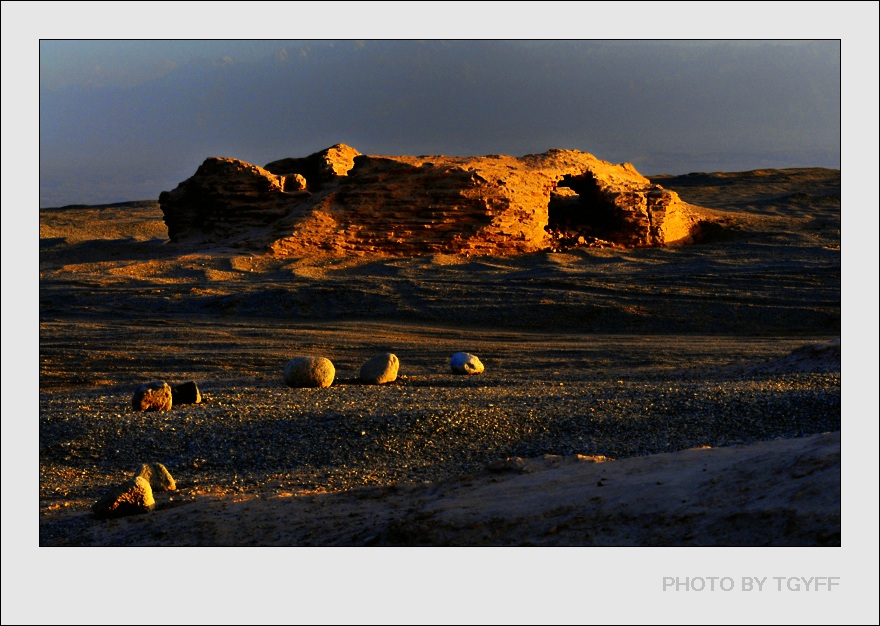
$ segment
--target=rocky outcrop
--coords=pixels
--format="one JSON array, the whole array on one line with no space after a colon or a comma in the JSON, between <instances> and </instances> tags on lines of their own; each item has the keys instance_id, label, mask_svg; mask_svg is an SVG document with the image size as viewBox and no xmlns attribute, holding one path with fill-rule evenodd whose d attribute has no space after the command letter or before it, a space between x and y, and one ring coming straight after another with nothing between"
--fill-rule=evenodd
<instances>
[{"instance_id":1,"label":"rocky outcrop","mask_svg":"<svg viewBox=\"0 0 880 626\"><path fill-rule=\"evenodd\" d=\"M650 182L630 164L614 165L583 152L557 149L521 157L497 155L473 157L362 155L351 147L340 144L306 157L283 159L267 164L265 168L228 158L208 158L193 177L181 183L175 190L161 193L159 200L171 241L212 242L271 252L278 256L304 256L318 253L409 256L430 253L508 254L582 246L655 246L690 242L698 235L707 212L682 202L675 193Z\"/></svg>"},{"instance_id":2,"label":"rocky outcrop","mask_svg":"<svg viewBox=\"0 0 880 626\"><path fill-rule=\"evenodd\" d=\"M310 194L305 191L286 191L286 177L273 174L265 169L236 159L213 157L205 160L194 176L183 182L173 191L160 194L159 200L170 241L193 241L237 243L245 247L256 245L260 237L259 231L291 215Z\"/></svg>"},{"instance_id":3,"label":"rocky outcrop","mask_svg":"<svg viewBox=\"0 0 880 626\"><path fill-rule=\"evenodd\" d=\"M265 166L265 170L277 175L285 177L285 190L291 184L291 180L295 180L297 185L302 184L305 189L307 185L312 191L317 191L335 184L339 178L347 175L354 165L354 158L361 155L355 148L342 144L337 144L327 149L303 158L286 158L269 163Z\"/></svg>"}]
</instances>

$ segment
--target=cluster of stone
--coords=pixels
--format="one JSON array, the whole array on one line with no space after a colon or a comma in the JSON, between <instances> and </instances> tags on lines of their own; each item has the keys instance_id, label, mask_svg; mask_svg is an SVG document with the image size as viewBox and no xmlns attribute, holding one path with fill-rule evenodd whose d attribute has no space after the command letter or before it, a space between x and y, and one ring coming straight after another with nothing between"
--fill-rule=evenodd
<instances>
[{"instance_id":1,"label":"cluster of stone","mask_svg":"<svg viewBox=\"0 0 880 626\"><path fill-rule=\"evenodd\" d=\"M176 483L167 468L161 463L142 464L136 475L119 485L112 487L92 507L93 514L99 518L113 518L136 514L143 514L152 511L155 507L155 501L153 493L159 491L176 491Z\"/></svg>"},{"instance_id":2,"label":"cluster of stone","mask_svg":"<svg viewBox=\"0 0 880 626\"><path fill-rule=\"evenodd\" d=\"M155 508L154 491L176 491L175 481L165 466L159 463L142 464L136 475L119 485L112 487L92 508L94 515L100 518L110 518L149 512ZM167 411L176 405L202 402L202 397L196 381L189 381L172 386L163 381L155 381L138 386L131 400L133 411ZM334 364L327 357L299 356L290 359L285 366L283 378L286 385L293 388L326 388L333 384L336 372ZM394 353L386 352L368 359L360 368L358 380L361 384L380 385L396 381L401 363ZM452 355L450 362L451 371L456 374L472 375L484 372L484 367L477 356L464 352L458 352Z\"/></svg>"},{"instance_id":3,"label":"cluster of stone","mask_svg":"<svg viewBox=\"0 0 880 626\"><path fill-rule=\"evenodd\" d=\"M284 367L283 379L286 385L293 388L323 388L331 386L334 381L336 369L333 363L327 357L298 356L290 359ZM358 381L363 384L379 385L393 382L397 379L400 367L400 360L394 353L386 352L373 357L362 364L359 372ZM484 373L484 366L477 356L464 352L458 352L452 355L450 362L451 371L456 374L472 375Z\"/></svg>"},{"instance_id":4,"label":"cluster of stone","mask_svg":"<svg viewBox=\"0 0 880 626\"><path fill-rule=\"evenodd\" d=\"M152 411L169 411L173 405L202 403L202 397L196 382L190 381L172 386L163 381L155 381L143 384L136 388L132 398L132 409L139 412Z\"/></svg>"}]
</instances>

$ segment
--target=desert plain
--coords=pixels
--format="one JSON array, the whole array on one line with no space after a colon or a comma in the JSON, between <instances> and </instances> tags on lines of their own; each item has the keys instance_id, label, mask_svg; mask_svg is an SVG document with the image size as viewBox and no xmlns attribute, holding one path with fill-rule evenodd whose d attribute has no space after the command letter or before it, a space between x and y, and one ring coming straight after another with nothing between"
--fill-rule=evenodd
<instances>
[{"instance_id":1,"label":"desert plain","mask_svg":"<svg viewBox=\"0 0 880 626\"><path fill-rule=\"evenodd\" d=\"M689 203L719 212L722 225L695 244L636 248L588 246L505 255L424 254L392 257L304 255L280 257L217 244L171 242L158 201L40 209L39 541L47 546L840 546L841 300L840 171L808 168L650 177ZM176 491L156 492L153 512L107 520L95 518L90 508L108 489L130 478L142 463L163 463L176 479ZM203 401L156 413L131 410L132 393L140 384L197 381ZM289 388L281 378L285 364L294 356L325 356L337 367L334 383L325 389ZM360 364L384 351L398 355L398 380L382 385L360 384ZM452 374L448 359L459 350L477 355L486 367L478 376Z\"/></svg>"}]
</instances>

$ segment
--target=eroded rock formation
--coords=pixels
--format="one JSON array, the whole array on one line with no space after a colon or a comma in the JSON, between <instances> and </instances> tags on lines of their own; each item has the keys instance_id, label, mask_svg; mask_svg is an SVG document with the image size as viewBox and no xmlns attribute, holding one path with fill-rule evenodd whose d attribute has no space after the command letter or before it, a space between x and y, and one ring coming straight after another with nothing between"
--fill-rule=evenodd
<instances>
[{"instance_id":1,"label":"eroded rock formation","mask_svg":"<svg viewBox=\"0 0 880 626\"><path fill-rule=\"evenodd\" d=\"M630 164L615 165L578 151L553 149L545 153L515 157L499 155L472 157L363 155L342 143L307 157L276 160L263 168L231 158L208 158L193 176L159 198L171 241L222 243L283 256L302 256L319 253L336 254L415 255L429 253L507 254L590 245L634 247L689 243L699 236L701 223L708 219L706 212L682 202L676 193L651 183Z\"/></svg>"}]
</instances>

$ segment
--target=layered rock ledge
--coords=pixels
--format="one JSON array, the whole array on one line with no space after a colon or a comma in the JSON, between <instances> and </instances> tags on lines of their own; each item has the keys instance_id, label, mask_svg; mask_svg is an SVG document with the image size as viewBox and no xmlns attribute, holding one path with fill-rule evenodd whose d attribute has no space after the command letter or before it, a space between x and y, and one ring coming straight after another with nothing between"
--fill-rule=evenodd
<instances>
[{"instance_id":1,"label":"layered rock ledge","mask_svg":"<svg viewBox=\"0 0 880 626\"><path fill-rule=\"evenodd\" d=\"M281 159L261 167L231 158L208 157L193 176L158 198L171 242L225 244L284 257L319 254L344 255L410 256L431 253L512 254L582 246L644 247L690 243L699 239L712 217L709 211L683 202L676 193L652 183L628 163L614 165L583 152L557 149L521 157L494 155L474 157L364 155L349 146L339 144L306 157Z\"/></svg>"}]
</instances>

